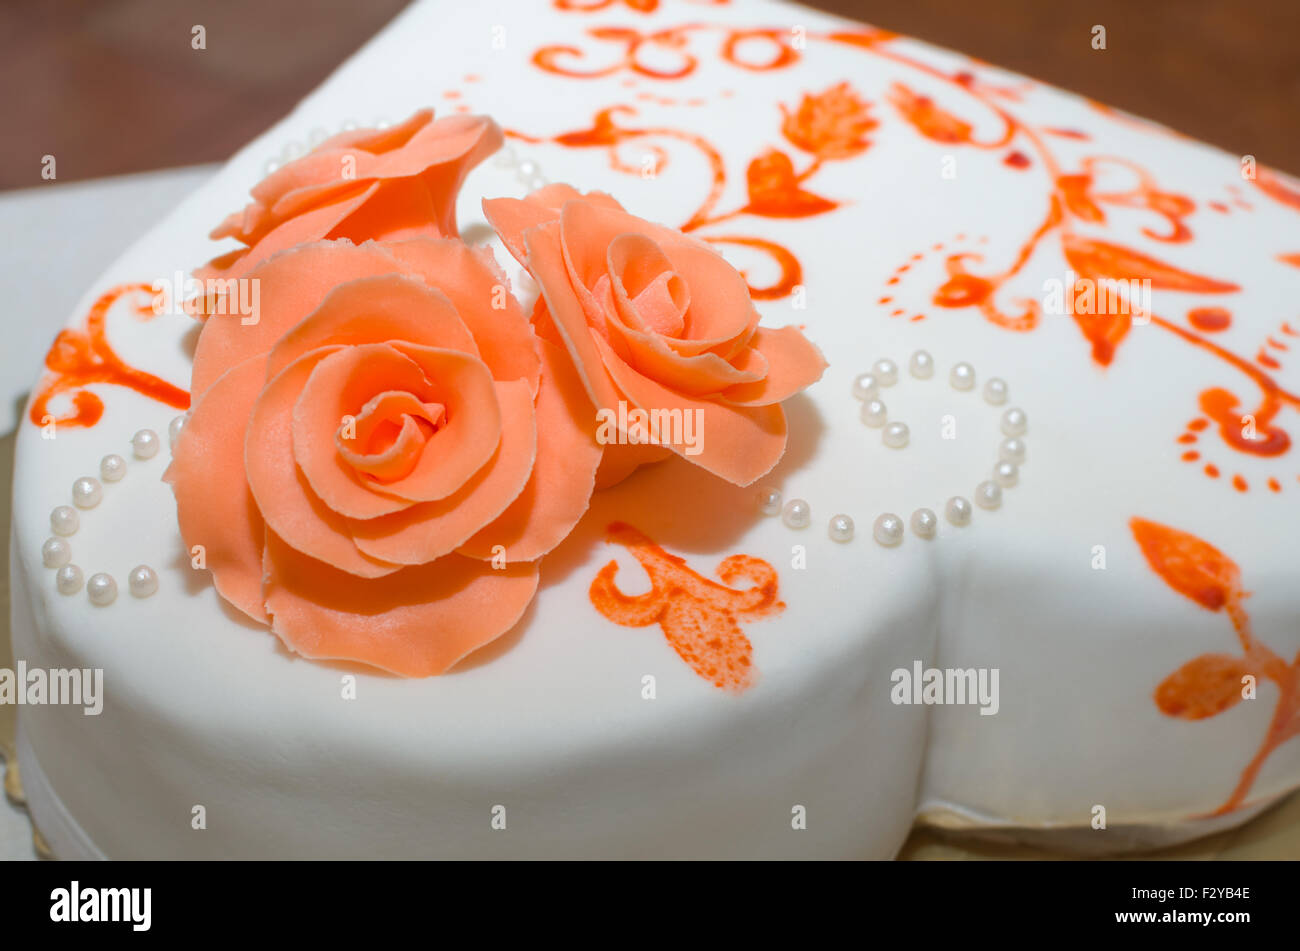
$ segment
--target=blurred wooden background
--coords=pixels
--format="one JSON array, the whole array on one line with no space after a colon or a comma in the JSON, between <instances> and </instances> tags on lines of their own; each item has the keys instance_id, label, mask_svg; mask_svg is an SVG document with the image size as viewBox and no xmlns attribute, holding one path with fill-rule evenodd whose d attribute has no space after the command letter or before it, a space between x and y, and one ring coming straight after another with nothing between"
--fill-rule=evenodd
<instances>
[{"instance_id":1,"label":"blurred wooden background","mask_svg":"<svg viewBox=\"0 0 1300 951\"><path fill-rule=\"evenodd\" d=\"M0 189L38 186L41 155L55 154L62 181L223 159L277 119L406 4L402 0L0 0ZM812 5L935 42L1106 101L1277 167L1300 172L1300 52L1300 0L1078 0L1068 3L1018 0L810 0ZM207 29L207 50L192 51L189 32L196 22ZM1090 48L1094 24L1106 26L1108 47L1103 53ZM708 10L684 6L683 18L700 19ZM642 17L624 7L626 21L633 24Z\"/></svg>"}]
</instances>

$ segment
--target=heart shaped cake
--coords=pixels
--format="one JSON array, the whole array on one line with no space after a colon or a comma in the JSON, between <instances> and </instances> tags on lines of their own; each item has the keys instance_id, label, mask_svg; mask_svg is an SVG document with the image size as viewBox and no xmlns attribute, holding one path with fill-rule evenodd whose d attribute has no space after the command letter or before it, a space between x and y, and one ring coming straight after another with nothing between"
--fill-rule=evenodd
<instances>
[{"instance_id":1,"label":"heart shaped cake","mask_svg":"<svg viewBox=\"0 0 1300 951\"><path fill-rule=\"evenodd\" d=\"M916 822L1101 854L1176 842L1241 823L1300 785L1300 466L1299 184L1283 175L1083 98L919 42L780 2L536 3L520 8L423 0L129 249L86 293L35 378L17 446L11 567L17 669L0 680L0 700L20 703L19 759L34 819L56 855L69 858L892 857Z\"/></svg>"}]
</instances>

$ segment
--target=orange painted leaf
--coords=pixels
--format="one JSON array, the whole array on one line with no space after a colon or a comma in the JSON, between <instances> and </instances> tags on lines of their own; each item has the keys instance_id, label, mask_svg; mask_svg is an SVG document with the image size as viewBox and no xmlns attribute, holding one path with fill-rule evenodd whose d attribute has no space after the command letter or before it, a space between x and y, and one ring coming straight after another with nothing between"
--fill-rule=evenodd
<instances>
[{"instance_id":1,"label":"orange painted leaf","mask_svg":"<svg viewBox=\"0 0 1300 951\"><path fill-rule=\"evenodd\" d=\"M1255 185L1276 201L1286 204L1300 211L1300 191L1291 185L1279 175L1266 168L1260 168L1254 181Z\"/></svg>"},{"instance_id":2,"label":"orange painted leaf","mask_svg":"<svg viewBox=\"0 0 1300 951\"><path fill-rule=\"evenodd\" d=\"M1186 663L1160 683L1154 693L1154 700L1159 710L1166 715L1191 720L1199 720L1217 715L1232 707L1242 700L1243 678L1249 673L1242 658L1221 654L1203 654Z\"/></svg>"},{"instance_id":3,"label":"orange painted leaf","mask_svg":"<svg viewBox=\"0 0 1300 951\"><path fill-rule=\"evenodd\" d=\"M1067 233L1062 240L1064 254L1071 267L1081 278L1093 282L1099 295L1104 281L1150 281L1150 288L1200 293L1220 293L1240 290L1237 285L1194 274L1147 255L1122 246ZM1099 313L1074 313L1074 319L1092 346L1092 356L1100 364L1107 367L1112 361L1119 344L1127 334L1132 324L1132 314L1115 311L1106 311ZM1137 306L1141 301L1130 300L1130 305Z\"/></svg>"},{"instance_id":4,"label":"orange painted leaf","mask_svg":"<svg viewBox=\"0 0 1300 951\"><path fill-rule=\"evenodd\" d=\"M1084 174L1070 174L1058 176L1056 183L1065 205L1071 214L1083 220L1095 223L1104 223L1106 219L1103 212L1092 199L1089 193L1092 186L1092 176Z\"/></svg>"},{"instance_id":5,"label":"orange painted leaf","mask_svg":"<svg viewBox=\"0 0 1300 951\"><path fill-rule=\"evenodd\" d=\"M1075 313L1074 319L1086 338L1092 345L1092 355L1094 360L1102 366L1107 366L1112 362L1119 344L1127 334L1132 324L1131 314L1106 312L1093 314Z\"/></svg>"},{"instance_id":6,"label":"orange painted leaf","mask_svg":"<svg viewBox=\"0 0 1300 951\"><path fill-rule=\"evenodd\" d=\"M747 169L747 181L749 200L746 211L760 216L784 218L802 218L827 212L839 207L837 203L814 194L801 188L790 157L773 148L751 161Z\"/></svg>"},{"instance_id":7,"label":"orange painted leaf","mask_svg":"<svg viewBox=\"0 0 1300 951\"><path fill-rule=\"evenodd\" d=\"M946 144L965 144L971 141L972 126L968 123L938 106L930 97L918 94L902 83L894 83L889 90L889 99L901 116L913 126L919 133L933 141Z\"/></svg>"},{"instance_id":8,"label":"orange painted leaf","mask_svg":"<svg viewBox=\"0 0 1300 951\"><path fill-rule=\"evenodd\" d=\"M1207 542L1184 532L1136 517L1130 520L1130 527L1149 565L1170 587L1213 612L1240 597L1240 571L1235 562Z\"/></svg>"},{"instance_id":9,"label":"orange painted leaf","mask_svg":"<svg viewBox=\"0 0 1300 951\"><path fill-rule=\"evenodd\" d=\"M1063 250L1069 264L1081 277L1092 280L1150 280L1152 288L1199 293L1224 293L1240 290L1238 285L1191 273L1155 258L1122 246L1067 233L1063 238Z\"/></svg>"}]
</instances>

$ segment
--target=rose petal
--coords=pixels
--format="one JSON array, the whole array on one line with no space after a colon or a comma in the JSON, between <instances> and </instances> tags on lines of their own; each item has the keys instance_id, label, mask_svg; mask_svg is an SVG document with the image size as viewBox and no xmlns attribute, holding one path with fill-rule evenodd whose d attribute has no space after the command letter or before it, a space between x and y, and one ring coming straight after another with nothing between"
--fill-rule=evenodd
<instances>
[{"instance_id":1,"label":"rose petal","mask_svg":"<svg viewBox=\"0 0 1300 951\"><path fill-rule=\"evenodd\" d=\"M708 350L729 360L745 345L758 324L759 315L752 302L746 281L724 257L711 247L701 242L690 242L666 246L664 250L673 263L673 268L691 290L691 305L686 315L684 332L680 338L665 338L671 347L688 356Z\"/></svg>"},{"instance_id":2,"label":"rose petal","mask_svg":"<svg viewBox=\"0 0 1300 951\"><path fill-rule=\"evenodd\" d=\"M621 357L633 368L668 388L693 396L712 395L730 387L758 383L767 369L760 359L738 367L714 353L706 352L691 356L683 356L671 347L669 339L656 334L632 330L612 320L608 325L611 347L617 340L622 346Z\"/></svg>"},{"instance_id":3,"label":"rose petal","mask_svg":"<svg viewBox=\"0 0 1300 951\"><path fill-rule=\"evenodd\" d=\"M331 200L286 219L279 219L270 214L251 238L251 245L231 268L215 276L231 279L247 278L252 269L285 251L307 243L331 238L334 228L356 209L361 207L378 191L380 184L374 180L341 188L331 196ZM208 262L208 268L213 268L217 259Z\"/></svg>"},{"instance_id":4,"label":"rose petal","mask_svg":"<svg viewBox=\"0 0 1300 951\"><path fill-rule=\"evenodd\" d=\"M389 344L372 344L343 348L317 363L295 404L293 425L294 457L315 494L335 512L356 519L371 519L405 509L412 502L439 501L455 492L494 455L498 445L502 421L492 378L479 359L462 352L396 342ZM345 416L358 414L372 399L389 390L406 391L426 403L441 403L447 420L428 441L409 475L381 484L357 473L337 452L336 436Z\"/></svg>"},{"instance_id":5,"label":"rose petal","mask_svg":"<svg viewBox=\"0 0 1300 951\"><path fill-rule=\"evenodd\" d=\"M732 386L720 395L725 401L738 405L757 406L777 403L801 391L819 379L828 365L820 350L795 327L788 326L774 329L759 327L751 338L748 353L765 359L766 373L760 381Z\"/></svg>"},{"instance_id":6,"label":"rose petal","mask_svg":"<svg viewBox=\"0 0 1300 951\"><path fill-rule=\"evenodd\" d=\"M442 674L471 652L497 638L516 624L537 591L538 564L516 563L497 570L479 561L452 555L429 564L406 568L385 578L366 581L306 557L268 531L266 542L266 605L272 616L272 630L292 649L311 659L357 661L411 678Z\"/></svg>"},{"instance_id":7,"label":"rose petal","mask_svg":"<svg viewBox=\"0 0 1300 951\"><path fill-rule=\"evenodd\" d=\"M679 336L684 326L684 314L689 306L690 292L684 281L673 272L670 260L649 237L637 234L626 234L618 236L607 250L607 267L618 314L629 327L665 336Z\"/></svg>"},{"instance_id":8,"label":"rose petal","mask_svg":"<svg viewBox=\"0 0 1300 951\"><path fill-rule=\"evenodd\" d=\"M400 566L364 555L351 538L349 522L331 509L315 494L295 461L292 430L294 406L316 366L332 353L340 352L342 348L324 348L300 358L266 384L252 410L245 439L244 460L249 485L269 528L297 550L359 577L374 578L395 572Z\"/></svg>"},{"instance_id":9,"label":"rose petal","mask_svg":"<svg viewBox=\"0 0 1300 951\"><path fill-rule=\"evenodd\" d=\"M346 242L317 242L288 250L253 270L247 279L256 283L258 305L255 323L244 324L239 316L215 316L204 322L195 353L191 383L192 398L196 399L227 369L253 356L267 353L287 331L311 313L338 284L364 277L393 273L398 267L394 259L377 245L355 246Z\"/></svg>"},{"instance_id":10,"label":"rose petal","mask_svg":"<svg viewBox=\"0 0 1300 951\"><path fill-rule=\"evenodd\" d=\"M262 590L262 555L264 523L248 485L243 466L245 428L264 379L261 359L253 358L233 367L220 377L194 405L173 451L172 460L162 479L171 484L176 498L180 532L188 553L199 545L216 589L224 599L256 621L267 623Z\"/></svg>"},{"instance_id":11,"label":"rose petal","mask_svg":"<svg viewBox=\"0 0 1300 951\"><path fill-rule=\"evenodd\" d=\"M397 480L409 474L418 460L419 453L428 442L428 436L443 424L446 409L440 404L422 402L413 394L402 391L386 391L371 399L356 416L356 433L350 440L342 430L335 435L335 446L340 456L356 471L374 476L380 483ZM399 429L384 448L377 448L375 444L382 436L381 430L390 430L395 424ZM353 442L359 449L349 448L348 442Z\"/></svg>"},{"instance_id":12,"label":"rose petal","mask_svg":"<svg viewBox=\"0 0 1300 951\"><path fill-rule=\"evenodd\" d=\"M580 200L568 202L561 211L562 243L576 279L589 289L606 269L605 249L623 234L639 234L651 239L672 263L672 268L690 290L690 305L681 337L665 338L666 342L687 357L712 349L725 359L731 357L760 319L749 297L748 286L736 270L715 249L686 235L634 216L622 210Z\"/></svg>"},{"instance_id":13,"label":"rose petal","mask_svg":"<svg viewBox=\"0 0 1300 951\"><path fill-rule=\"evenodd\" d=\"M359 244L370 239L408 239L420 236L436 238L455 230L454 204L444 207L442 202L448 201L447 197L433 194L423 180L418 178L381 179L367 195L367 200L351 209L331 227L325 237L332 239L345 238Z\"/></svg>"},{"instance_id":14,"label":"rose petal","mask_svg":"<svg viewBox=\"0 0 1300 951\"><path fill-rule=\"evenodd\" d=\"M567 184L558 183L548 185L533 192L524 199L500 198L482 200L485 216L512 255L522 264L526 264L527 251L523 239L523 231L560 218L560 210L568 200L581 199L600 205L621 209L621 205L609 195L599 192L592 192L584 195Z\"/></svg>"},{"instance_id":15,"label":"rose petal","mask_svg":"<svg viewBox=\"0 0 1300 951\"><path fill-rule=\"evenodd\" d=\"M268 378L277 374L298 358L322 346L367 344L400 341L463 351L478 356L478 350L474 339L447 296L414 278L394 273L341 283L327 294L316 309L282 336L271 351L267 367Z\"/></svg>"},{"instance_id":16,"label":"rose petal","mask_svg":"<svg viewBox=\"0 0 1300 951\"><path fill-rule=\"evenodd\" d=\"M535 395L541 362L527 320L510 290L508 280L487 248L475 250L456 240L416 239L385 244L385 248L398 260L405 270L417 272L427 283L447 296L476 341L479 353L497 380L526 379Z\"/></svg>"},{"instance_id":17,"label":"rose petal","mask_svg":"<svg viewBox=\"0 0 1300 951\"><path fill-rule=\"evenodd\" d=\"M430 123L431 112L417 114L396 130L369 130L333 137L313 152L275 172L253 189L254 200L240 213L230 216L212 233L214 237L234 236L249 245L247 253L226 254L209 262L199 273L204 277L240 277L275 253L308 241L344 237L357 241L421 236L456 236L455 199L467 172L502 144L502 130L488 117L459 116Z\"/></svg>"},{"instance_id":18,"label":"rose petal","mask_svg":"<svg viewBox=\"0 0 1300 951\"><path fill-rule=\"evenodd\" d=\"M524 489L536 459L537 435L532 398L525 381L494 382L501 414L500 443L491 460L481 468L454 493L441 500L416 504L402 511L375 519L351 521L351 531L358 548L375 559L402 564L421 564L451 553L487 524L499 517Z\"/></svg>"},{"instance_id":19,"label":"rose petal","mask_svg":"<svg viewBox=\"0 0 1300 951\"><path fill-rule=\"evenodd\" d=\"M252 207L267 210L265 215L257 216L266 224L279 223L291 215L300 213L336 197L338 192L367 186L374 178L372 171L379 161L375 156L356 149L318 149L289 163L266 177L250 191L256 203ZM238 235L249 244L263 236L255 230ZM347 177L342 173L348 168L353 174Z\"/></svg>"},{"instance_id":20,"label":"rose petal","mask_svg":"<svg viewBox=\"0 0 1300 951\"><path fill-rule=\"evenodd\" d=\"M434 117L434 111L430 109L422 109L414 113L409 119L385 129L364 128L345 131L328 138L318 146L318 149L341 149L354 148L374 153L386 152L403 146L421 129L430 124Z\"/></svg>"},{"instance_id":21,"label":"rose petal","mask_svg":"<svg viewBox=\"0 0 1300 951\"><path fill-rule=\"evenodd\" d=\"M531 561L549 552L568 535L589 507L595 474L603 452L595 437L595 411L565 350L552 344L541 341L543 370L536 404L537 429L545 437L538 442L536 459L528 483L503 514L457 550L462 554L485 559L493 558L495 546L503 546L505 561Z\"/></svg>"},{"instance_id":22,"label":"rose petal","mask_svg":"<svg viewBox=\"0 0 1300 951\"><path fill-rule=\"evenodd\" d=\"M553 325L563 341L594 404L598 407L616 406L619 396L604 366L583 312L569 279L560 244L559 223L553 222L532 229L524 234L529 269L539 286Z\"/></svg>"},{"instance_id":23,"label":"rose petal","mask_svg":"<svg viewBox=\"0 0 1300 951\"><path fill-rule=\"evenodd\" d=\"M603 456L595 477L595 490L599 491L616 485L628 477L640 466L660 462L674 455L672 450L651 444L628 443L605 445Z\"/></svg>"},{"instance_id":24,"label":"rose petal","mask_svg":"<svg viewBox=\"0 0 1300 951\"><path fill-rule=\"evenodd\" d=\"M637 372L621 360L604 341L597 338L595 342L614 381L634 406L648 410L694 412L698 421L695 431L698 451L690 454L691 447L683 443L663 442L664 447L671 449L691 462L737 485L748 485L768 472L779 461L785 450L787 435L785 415L779 405L751 407L735 406L714 401L700 401L667 389Z\"/></svg>"},{"instance_id":25,"label":"rose petal","mask_svg":"<svg viewBox=\"0 0 1300 951\"><path fill-rule=\"evenodd\" d=\"M376 175L386 178L418 176L442 166L455 166L459 174L455 186L474 167L501 147L505 138L500 128L490 117L479 115L454 115L434 122L418 130L403 147L382 153ZM455 192L451 193L449 205L454 205ZM455 236L455 231L443 232L448 236Z\"/></svg>"}]
</instances>

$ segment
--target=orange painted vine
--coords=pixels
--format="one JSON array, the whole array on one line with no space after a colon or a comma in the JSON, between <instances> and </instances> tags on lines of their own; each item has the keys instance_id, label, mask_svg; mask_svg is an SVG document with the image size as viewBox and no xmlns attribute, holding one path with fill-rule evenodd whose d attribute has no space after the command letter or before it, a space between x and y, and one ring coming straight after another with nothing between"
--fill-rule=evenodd
<instances>
[{"instance_id":1,"label":"orange painted vine","mask_svg":"<svg viewBox=\"0 0 1300 951\"><path fill-rule=\"evenodd\" d=\"M1280 693L1268 731L1256 752L1242 770L1234 790L1211 815L1223 815L1243 806L1265 761L1279 746L1300 734L1300 654L1289 663L1254 637L1238 566L1214 546L1190 534L1139 518L1131 519L1130 528L1149 566L1174 590L1209 611L1225 614L1233 628L1241 654L1209 653L1193 658L1165 678L1152 694L1156 707L1165 715L1194 721L1217 716L1245 699L1247 678L1272 681Z\"/></svg>"},{"instance_id":2,"label":"orange painted vine","mask_svg":"<svg viewBox=\"0 0 1300 951\"><path fill-rule=\"evenodd\" d=\"M747 163L745 171L747 202L726 212L717 210L728 180L728 171L721 152L703 136L670 127L620 124L637 113L633 106L617 105L597 111L590 126L541 137L512 129L508 134L517 139L534 143L547 142L570 148L603 148L607 153L611 169L628 174L642 174L643 166L624 160L619 148L630 141L648 142L656 174L668 166L672 156L654 140L674 140L692 147L706 159L713 179L706 195L680 229L713 244L742 246L764 252L778 267L778 277L768 284L758 284L745 274L754 299L777 299L789 296L802 281L802 267L797 257L784 245L763 236L710 233L703 229L744 216L781 219L806 218L834 211L842 203L813 191L807 183L827 162L851 159L871 146L870 134L878 124L871 112L872 104L855 93L847 83L839 83L820 93L804 95L798 105L781 104L780 133L791 146L808 155L797 164L790 154L778 148L768 148Z\"/></svg>"},{"instance_id":3,"label":"orange painted vine","mask_svg":"<svg viewBox=\"0 0 1300 951\"><path fill-rule=\"evenodd\" d=\"M1150 216L1139 232L1150 241L1179 246L1194 238L1188 220L1199 207L1191 197L1163 188L1149 170L1114 154L1083 156L1073 168L1063 167L1051 141L1090 142L1090 135L1077 129L1031 125L1013 111L1029 81L1009 86L985 82L968 69L950 73L899 50L891 33L870 28L825 32L733 27L696 22L644 32L631 27L587 29L592 46L543 46L533 54L536 67L576 80L624 74L658 82L694 75L701 60L695 40L710 33L721 37L715 52L719 60L746 71L777 71L800 61L812 41L852 47L954 90L995 123L994 132L977 133L977 121L952 111L906 82L892 82L882 98L915 133L945 149L966 148L1004 152L1002 164L1021 173L1037 167L1047 178L1046 211L1005 268L987 270L982 249L953 247L942 260L946 279L928 297L934 306L946 309L975 308L992 325L1015 332L1033 331L1040 324L1041 304L1029 297L1000 302L1001 292L1019 275L1047 239L1055 238L1070 269L1088 282L1150 281L1149 288L1202 295L1229 295L1241 290L1234 282L1194 272L1125 245L1086 234L1081 229L1107 227L1116 209ZM860 156L882 123L871 102L844 81L792 105L780 104L784 142L811 157L802 167L787 151L771 147L746 163L747 203L725 212L716 209L729 177L721 152L702 136L662 125L632 125L635 107L619 104L599 111L590 127L541 138L518 134L527 140L608 149L611 167L631 174L642 170L619 158L618 146L633 139L649 143L659 169L667 163L667 152L651 140L676 139L706 156L713 178L707 195L682 228L717 244L749 247L766 253L780 269L777 280L750 287L756 300L788 297L803 280L798 256L771 237L710 234L709 226L744 216L797 218L834 212L844 201L817 191L808 182L825 162ZM1267 338L1251 359L1206 339L1232 321L1228 308L1218 307L1221 317L1187 327L1162 315L1146 315L1153 326L1225 362L1259 388L1257 403L1221 386L1199 394L1200 408L1228 449L1256 457L1276 457L1288 452L1292 438L1276 421L1282 409L1300 410L1300 395L1280 385L1275 374L1288 347L1285 331ZM1131 307L1126 313L1072 314L1096 364L1107 368L1118 358L1135 322ZM1300 209L1300 191L1263 167L1253 180L1256 187L1277 202ZM894 317L925 320L925 313L905 306L891 292L880 299ZM1217 480L1222 469L1189 449L1181 458L1202 465L1205 476ZM1117 122L1148 127L1094 103L1100 113ZM1250 483L1239 473L1224 481L1245 492ZM1276 474L1262 481L1273 491L1284 482ZM1106 184L1117 174L1129 176L1123 188ZM1282 264L1296 264L1300 256L1283 255ZM903 274L895 272L889 284L899 284ZM1237 207L1251 208L1237 196Z\"/></svg>"},{"instance_id":4,"label":"orange painted vine","mask_svg":"<svg viewBox=\"0 0 1300 951\"><path fill-rule=\"evenodd\" d=\"M59 333L44 360L48 371L37 386L30 403L29 418L34 425L43 426L52 419L56 426L92 427L101 419L104 409L103 399L86 387L100 383L125 386L145 396L178 409L189 409L190 393L157 377L130 366L116 352L108 342L105 327L107 315L115 303L131 294L148 294L148 302L132 304L136 317L147 320L153 316L153 288L147 284L124 284L109 289L94 302L81 328L66 328ZM68 394L72 404L71 412L56 416L50 412L50 400Z\"/></svg>"}]
</instances>

